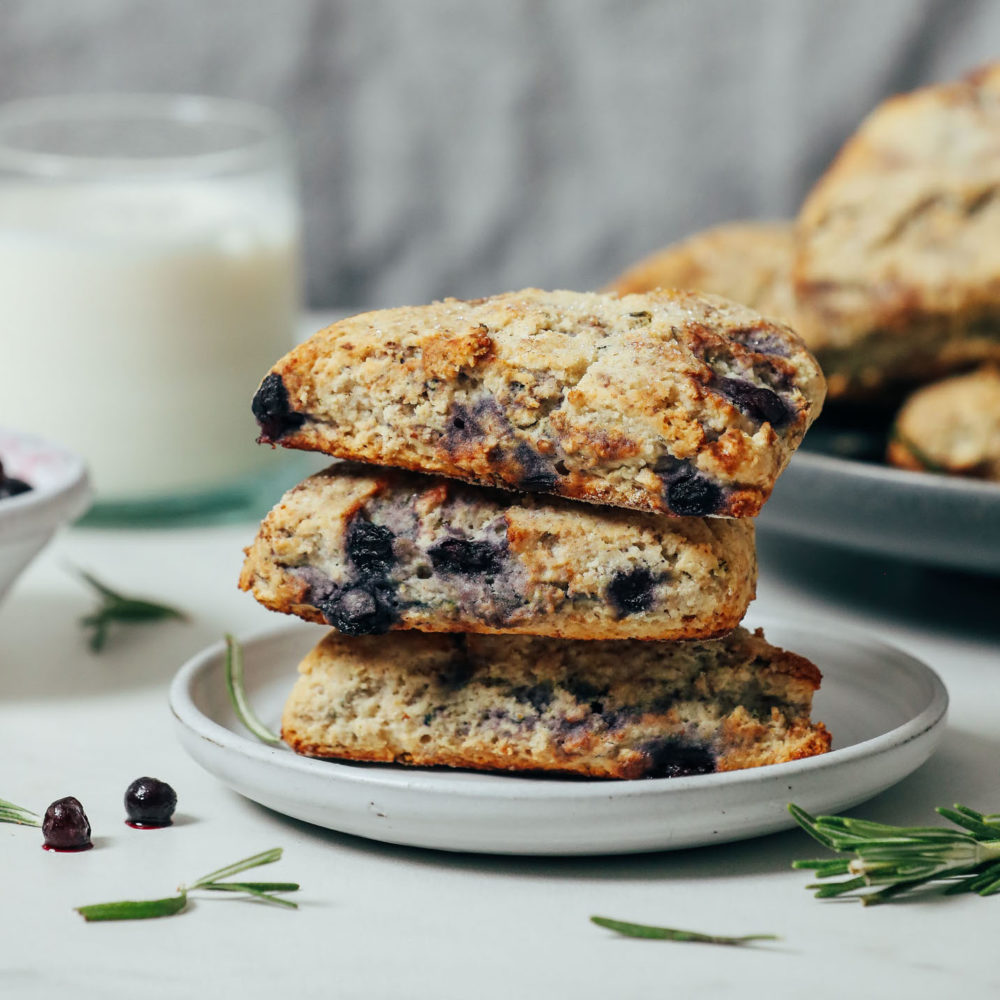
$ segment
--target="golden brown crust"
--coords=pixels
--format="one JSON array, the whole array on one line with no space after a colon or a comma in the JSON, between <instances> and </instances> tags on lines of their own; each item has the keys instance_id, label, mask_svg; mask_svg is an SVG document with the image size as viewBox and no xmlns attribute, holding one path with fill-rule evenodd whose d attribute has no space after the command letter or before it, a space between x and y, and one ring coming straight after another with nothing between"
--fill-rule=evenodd
<instances>
[{"instance_id":1,"label":"golden brown crust","mask_svg":"<svg viewBox=\"0 0 1000 1000\"><path fill-rule=\"evenodd\" d=\"M337 464L290 490L263 522L246 556L239 585L270 609L348 629L363 627L355 617L341 621L343 595L360 587L385 606L386 614L366 621L374 628L491 634L533 634L579 639L688 639L720 636L738 625L755 593L756 570L753 523L726 519L667 518L634 511L579 505L557 498L532 497L465 486L457 482L375 467ZM377 535L386 549L376 575L356 562L350 542L358 525Z\"/></svg>"},{"instance_id":2,"label":"golden brown crust","mask_svg":"<svg viewBox=\"0 0 1000 1000\"><path fill-rule=\"evenodd\" d=\"M552 493L585 501L679 515L755 516L822 403L824 382L813 359L792 331L725 300L675 291L625 297L528 289L471 303L449 300L428 306L363 314L323 330L277 363L259 390L254 407L268 441L343 458L449 476L482 485Z\"/></svg>"},{"instance_id":3,"label":"golden brown crust","mask_svg":"<svg viewBox=\"0 0 1000 1000\"><path fill-rule=\"evenodd\" d=\"M921 388L907 400L898 414L887 451L888 462L901 468L1000 481L1000 370L989 368L950 378Z\"/></svg>"},{"instance_id":4,"label":"golden brown crust","mask_svg":"<svg viewBox=\"0 0 1000 1000\"><path fill-rule=\"evenodd\" d=\"M610 288L621 295L646 292L659 288L689 289L722 296L795 328L794 307L790 281L795 244L793 223L789 221L743 221L723 224L694 234L651 255L634 265L612 282Z\"/></svg>"},{"instance_id":5,"label":"golden brown crust","mask_svg":"<svg viewBox=\"0 0 1000 1000\"><path fill-rule=\"evenodd\" d=\"M406 633L377 639L328 636L306 658L282 719L282 737L298 752L317 757L492 770L537 771L615 778L730 770L797 759L829 750L830 735L822 724L809 722L810 701L820 679L818 670L806 660L768 645L762 634L739 629L726 639L698 643L566 642L534 637L460 637Z\"/></svg>"},{"instance_id":6,"label":"golden brown crust","mask_svg":"<svg viewBox=\"0 0 1000 1000\"><path fill-rule=\"evenodd\" d=\"M894 97L877 107L858 129L804 202L797 223L798 248L793 273L796 302L796 327L816 353L828 377L831 396L871 394L887 382L932 378L976 362L1000 358L1000 62L957 80Z\"/></svg>"}]
</instances>

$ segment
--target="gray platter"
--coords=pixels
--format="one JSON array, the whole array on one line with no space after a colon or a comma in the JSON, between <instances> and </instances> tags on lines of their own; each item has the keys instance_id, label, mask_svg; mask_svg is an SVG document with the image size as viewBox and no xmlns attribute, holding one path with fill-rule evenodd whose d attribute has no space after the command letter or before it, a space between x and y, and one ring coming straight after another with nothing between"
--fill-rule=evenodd
<instances>
[{"instance_id":1,"label":"gray platter","mask_svg":"<svg viewBox=\"0 0 1000 1000\"><path fill-rule=\"evenodd\" d=\"M1000 488L998 484L895 469L880 464L803 450L797 453L778 482L758 521L761 529L843 547L957 569L1000 574Z\"/></svg>"}]
</instances>

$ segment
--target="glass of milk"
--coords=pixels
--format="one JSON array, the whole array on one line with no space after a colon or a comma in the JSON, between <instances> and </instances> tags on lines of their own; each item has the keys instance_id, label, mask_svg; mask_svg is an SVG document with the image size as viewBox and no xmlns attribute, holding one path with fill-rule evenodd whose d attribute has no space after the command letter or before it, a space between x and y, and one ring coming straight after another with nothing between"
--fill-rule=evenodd
<instances>
[{"instance_id":1,"label":"glass of milk","mask_svg":"<svg viewBox=\"0 0 1000 1000\"><path fill-rule=\"evenodd\" d=\"M259 445L249 403L262 376L293 343L300 302L299 257L300 225L290 145L277 117L263 109L223 99L181 96L119 95L50 97L23 100L0 107L0 423L66 443L86 457L96 489L99 520L134 520L233 508L252 503L277 456Z\"/></svg>"}]
</instances>

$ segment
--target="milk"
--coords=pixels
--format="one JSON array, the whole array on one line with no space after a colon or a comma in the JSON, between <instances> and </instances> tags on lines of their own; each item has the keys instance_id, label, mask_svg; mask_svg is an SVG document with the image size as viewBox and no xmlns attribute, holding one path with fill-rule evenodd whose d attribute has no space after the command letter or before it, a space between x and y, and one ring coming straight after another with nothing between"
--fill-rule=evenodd
<instances>
[{"instance_id":1,"label":"milk","mask_svg":"<svg viewBox=\"0 0 1000 1000\"><path fill-rule=\"evenodd\" d=\"M99 500L140 500L214 490L254 475L269 459L269 450L255 445L256 428L249 401L265 372L291 345L298 307L297 217L290 197L256 179L224 182L175 181L0 183L0 424L36 432L72 447L87 459Z\"/></svg>"}]
</instances>

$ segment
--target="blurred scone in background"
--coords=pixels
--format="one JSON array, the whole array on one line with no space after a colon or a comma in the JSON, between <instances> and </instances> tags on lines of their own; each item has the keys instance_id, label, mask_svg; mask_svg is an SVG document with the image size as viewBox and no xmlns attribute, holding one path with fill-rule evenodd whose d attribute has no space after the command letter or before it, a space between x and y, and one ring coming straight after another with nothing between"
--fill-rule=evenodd
<instances>
[{"instance_id":1,"label":"blurred scone in background","mask_svg":"<svg viewBox=\"0 0 1000 1000\"><path fill-rule=\"evenodd\" d=\"M276 108L292 126L303 171L309 303L314 308L393 306L449 295L472 297L525 286L595 288L650 252L700 229L733 219L788 218L862 117L888 94L956 76L996 56L1000 6L988 0L705 0L524 0L503 4L449 0L177 0L169 4L146 0L7 0L0 9L0 101L43 93L129 91L203 93L244 99Z\"/></svg>"}]
</instances>

